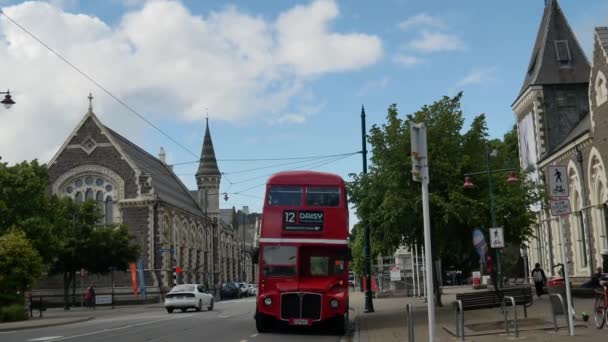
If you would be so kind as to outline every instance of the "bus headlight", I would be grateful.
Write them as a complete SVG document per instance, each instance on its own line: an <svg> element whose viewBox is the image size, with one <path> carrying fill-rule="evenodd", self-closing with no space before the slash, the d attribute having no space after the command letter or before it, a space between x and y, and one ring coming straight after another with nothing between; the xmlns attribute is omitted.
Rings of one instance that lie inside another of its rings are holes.
<svg viewBox="0 0 608 342"><path fill-rule="evenodd" d="M336 309L338 308L339 304L338 300L336 299L332 299L330 302L330 304L331 308Z"/></svg>
<svg viewBox="0 0 608 342"><path fill-rule="evenodd" d="M268 297L264 299L264 303L267 307L268 306L272 305L272 299L269 297Z"/></svg>

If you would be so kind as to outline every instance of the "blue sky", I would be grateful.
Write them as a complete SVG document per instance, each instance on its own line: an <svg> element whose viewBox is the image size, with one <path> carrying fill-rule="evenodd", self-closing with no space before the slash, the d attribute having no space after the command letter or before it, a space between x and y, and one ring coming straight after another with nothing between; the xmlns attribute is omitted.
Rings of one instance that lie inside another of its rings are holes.
<svg viewBox="0 0 608 342"><path fill-rule="evenodd" d="M229 201L220 203L224 207L245 205L260 211L263 187L244 190L264 183L267 174L286 168L308 165L314 161L248 172L239 171L278 164L282 162L228 162L221 159L302 157L360 151L360 107L364 104L369 126L383 123L387 106L396 102L401 113L409 113L441 97L464 91L463 106L467 118L486 112L491 135L499 138L516 123L510 107L521 86L544 6L544 0L471 1L186 1L176 2L131 0L23 2L0 0L3 10L108 89L158 125L190 151L185 151L139 120L102 91L54 57L2 17L0 21L0 88L12 88L17 105L0 113L0 155L8 162L37 158L47 162L86 111L88 91L95 95L94 109L102 121L155 155L163 145L170 163L191 162L200 151L207 112L210 119L213 140L221 171L226 173L220 191L229 193ZM593 26L608 25L608 2L597 0L564 0L559 1L586 53L590 55ZM360 154L317 168L345 176L361 170ZM194 188L196 164L175 166L175 171L189 188Z"/></svg>

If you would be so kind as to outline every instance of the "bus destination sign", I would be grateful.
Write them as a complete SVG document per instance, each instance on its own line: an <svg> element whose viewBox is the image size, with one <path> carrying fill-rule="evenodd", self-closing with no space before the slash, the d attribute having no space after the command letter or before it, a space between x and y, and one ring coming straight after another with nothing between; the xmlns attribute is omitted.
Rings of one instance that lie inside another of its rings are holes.
<svg viewBox="0 0 608 342"><path fill-rule="evenodd" d="M313 231L317 232L322 230L324 219L324 213L321 211L306 211L286 210L283 217L284 221L284 229L290 231Z"/></svg>

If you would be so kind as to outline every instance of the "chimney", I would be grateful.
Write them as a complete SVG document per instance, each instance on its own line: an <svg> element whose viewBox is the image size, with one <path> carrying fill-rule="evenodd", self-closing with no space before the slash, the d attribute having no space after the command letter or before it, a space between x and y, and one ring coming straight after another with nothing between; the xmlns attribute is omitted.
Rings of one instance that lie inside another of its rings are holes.
<svg viewBox="0 0 608 342"><path fill-rule="evenodd" d="M165 158L166 156L165 151L163 147L160 147L159 157L160 161L164 164L166 164L166 160Z"/></svg>

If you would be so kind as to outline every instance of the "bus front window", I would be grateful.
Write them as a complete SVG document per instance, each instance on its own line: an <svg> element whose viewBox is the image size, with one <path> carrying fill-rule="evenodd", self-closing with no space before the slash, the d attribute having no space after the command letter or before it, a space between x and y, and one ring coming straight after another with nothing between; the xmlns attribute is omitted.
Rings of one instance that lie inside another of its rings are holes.
<svg viewBox="0 0 608 342"><path fill-rule="evenodd" d="M311 255L309 259L309 272L308 272L310 276L319 276L323 277L330 276L334 276L343 274L345 270L345 262L342 258L335 256L331 256Z"/></svg>
<svg viewBox="0 0 608 342"><path fill-rule="evenodd" d="M282 246L279 245L275 246L265 246L263 250L263 274L266 276L284 276L288 277L296 275L296 263L297 259L296 254L297 250L295 246Z"/></svg>

